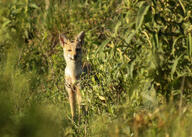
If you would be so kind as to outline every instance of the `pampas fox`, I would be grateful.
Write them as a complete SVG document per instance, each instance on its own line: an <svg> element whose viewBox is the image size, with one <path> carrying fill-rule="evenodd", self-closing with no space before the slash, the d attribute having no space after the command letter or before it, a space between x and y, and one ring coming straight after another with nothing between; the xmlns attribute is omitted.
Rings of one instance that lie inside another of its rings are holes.
<svg viewBox="0 0 192 137"><path fill-rule="evenodd" d="M81 101L80 84L78 81L80 80L80 76L82 73L82 49L81 47L83 43L85 33L84 32L80 32L73 42L72 42L69 40L62 34L59 35L60 43L63 49L65 62L66 62L65 75L65 87L68 93L70 106L71 110L72 119L74 119L75 116L76 118L76 103L78 107L79 116L80 114L80 107Z"/></svg>

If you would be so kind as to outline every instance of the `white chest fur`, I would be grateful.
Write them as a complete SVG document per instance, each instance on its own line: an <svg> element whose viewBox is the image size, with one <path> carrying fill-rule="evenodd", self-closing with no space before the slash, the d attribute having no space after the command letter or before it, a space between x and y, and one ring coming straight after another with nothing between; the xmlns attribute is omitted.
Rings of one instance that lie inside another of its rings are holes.
<svg viewBox="0 0 192 137"><path fill-rule="evenodd" d="M82 72L81 63L77 64L67 64L66 68L65 69L65 76L71 77L72 79L72 83L75 83L76 81L76 79L77 81L80 76Z"/></svg>

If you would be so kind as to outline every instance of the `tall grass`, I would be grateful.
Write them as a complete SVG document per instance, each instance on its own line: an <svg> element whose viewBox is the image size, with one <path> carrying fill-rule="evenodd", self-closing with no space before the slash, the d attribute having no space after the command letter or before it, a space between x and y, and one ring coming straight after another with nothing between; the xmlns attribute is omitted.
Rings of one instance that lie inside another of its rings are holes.
<svg viewBox="0 0 192 137"><path fill-rule="evenodd" d="M0 135L3 137L16 136L14 137L29 136L33 137L54 136L112 136L116 137L120 136L149 137L163 136L168 137L187 137L192 136L191 128L192 122L191 102L192 80L192 18L191 13L192 5L190 1L186 0L181 0L177 1L171 0L131 0L121 0L117 1L113 0L74 0L68 1L62 0L58 1L44 0L11 0L0 2L0 101ZM58 41L58 33L63 32L69 39L82 30L86 31L85 43L83 47L85 52L83 58L84 62L89 62L92 67L91 74L87 75L82 81L83 109L83 113L81 117L81 122L75 124L71 120L70 111L66 92L64 86L64 72L65 64L62 51Z"/></svg>

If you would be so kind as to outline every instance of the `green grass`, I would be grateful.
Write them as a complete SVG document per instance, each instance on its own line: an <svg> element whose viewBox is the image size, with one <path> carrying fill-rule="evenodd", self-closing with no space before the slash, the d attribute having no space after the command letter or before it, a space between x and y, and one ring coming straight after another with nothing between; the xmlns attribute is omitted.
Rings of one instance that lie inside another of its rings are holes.
<svg viewBox="0 0 192 137"><path fill-rule="evenodd" d="M188 0L181 0L177 1L171 0L69 0L51 1L47 0L2 0L0 3L0 135L3 137L55 137L74 136L119 137L123 136L138 137L192 137L192 97L191 93L192 89L192 24L192 3ZM70 40L81 31L86 31L85 44L83 45L84 53L83 61L91 63L92 69L91 74L81 81L82 89L84 113L81 118L81 122L73 123L71 119L67 93L64 87L64 71L65 65L62 48L59 44L58 36L60 32L64 33Z"/></svg>

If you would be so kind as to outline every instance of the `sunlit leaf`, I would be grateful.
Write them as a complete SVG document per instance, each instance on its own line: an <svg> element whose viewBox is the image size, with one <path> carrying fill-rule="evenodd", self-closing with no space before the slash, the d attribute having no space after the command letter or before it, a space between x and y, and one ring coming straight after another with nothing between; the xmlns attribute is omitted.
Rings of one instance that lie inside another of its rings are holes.
<svg viewBox="0 0 192 137"><path fill-rule="evenodd" d="M102 51L103 51L104 47L112 40L108 39L103 42L102 43L99 47L96 52L96 54Z"/></svg>
<svg viewBox="0 0 192 137"><path fill-rule="evenodd" d="M190 32L188 35L188 51L189 57L192 57L192 37Z"/></svg>
<svg viewBox="0 0 192 137"><path fill-rule="evenodd" d="M171 71L171 79L173 79L173 76L176 71L176 70L178 63L178 62L182 56L183 55L180 56L174 60Z"/></svg>
<svg viewBox="0 0 192 137"><path fill-rule="evenodd" d="M29 7L37 9L39 8L35 3L31 3L30 2Z"/></svg>
<svg viewBox="0 0 192 137"><path fill-rule="evenodd" d="M133 37L135 36L136 32L137 31L132 31L134 32L131 32L127 38L125 38L126 43L129 44Z"/></svg>
<svg viewBox="0 0 192 137"><path fill-rule="evenodd" d="M98 96L100 100L105 101L106 100L104 96Z"/></svg>
<svg viewBox="0 0 192 137"><path fill-rule="evenodd" d="M114 32L116 37L116 35L117 35L119 27L121 26L121 22L120 21L116 24Z"/></svg>
<svg viewBox="0 0 192 137"><path fill-rule="evenodd" d="M148 11L150 7L147 3L142 3L137 14L136 21L136 30L140 29L141 26L144 20L144 18Z"/></svg>

